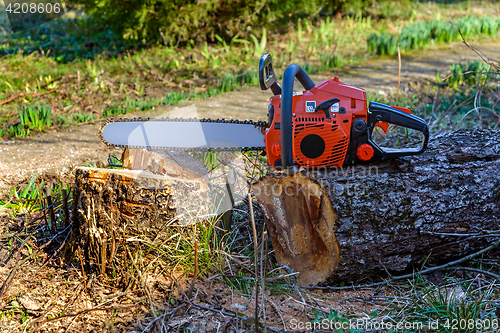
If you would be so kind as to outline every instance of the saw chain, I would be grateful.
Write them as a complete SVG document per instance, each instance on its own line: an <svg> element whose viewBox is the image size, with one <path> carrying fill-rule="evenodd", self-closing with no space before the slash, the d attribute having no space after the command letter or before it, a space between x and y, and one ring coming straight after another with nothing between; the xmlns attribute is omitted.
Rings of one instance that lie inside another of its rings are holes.
<svg viewBox="0 0 500 333"><path fill-rule="evenodd" d="M133 118L111 118L101 125L99 129L99 136L104 144L109 147L127 148L138 149L155 150L178 151L192 151L196 152L221 151L240 151L244 152L251 151L262 151L266 149L262 147L219 147L215 148L211 147L199 147L195 148L189 147L161 147L137 146L118 144L112 144L105 140L103 136L103 130L106 125L110 123L125 122L140 122L151 121L174 122L192 122L213 123L244 124L253 125L263 131L269 127L268 121L257 121L247 120L241 121L237 119L235 120L230 119L228 120L224 119L198 118L149 118L135 117Z"/></svg>

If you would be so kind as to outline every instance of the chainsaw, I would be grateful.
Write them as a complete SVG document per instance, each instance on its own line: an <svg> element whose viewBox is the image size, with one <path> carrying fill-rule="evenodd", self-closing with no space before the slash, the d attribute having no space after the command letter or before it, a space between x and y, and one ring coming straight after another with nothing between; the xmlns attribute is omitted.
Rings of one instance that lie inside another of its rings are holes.
<svg viewBox="0 0 500 333"><path fill-rule="evenodd" d="M259 60L259 78L261 90L266 90L270 88L273 94L268 109L268 121L234 120L217 119L155 118L111 119L101 127L100 134L103 142L109 146L151 149L199 151L237 150L242 151L263 151L271 165L277 170L292 172L296 166L309 168L342 166L346 164L353 164L419 154L426 149L429 138L428 126L424 120L412 114L410 109L371 102L367 108L367 99L365 90L340 82L337 76L316 85L300 65L292 64L285 69L283 80L283 87L279 84L273 68L271 55L266 53ZM383 148L376 144L372 137L374 127L379 126L386 132L390 123L418 131L422 133L422 143L418 148L395 149ZM293 91L295 78L299 81L305 90L297 92Z"/></svg>

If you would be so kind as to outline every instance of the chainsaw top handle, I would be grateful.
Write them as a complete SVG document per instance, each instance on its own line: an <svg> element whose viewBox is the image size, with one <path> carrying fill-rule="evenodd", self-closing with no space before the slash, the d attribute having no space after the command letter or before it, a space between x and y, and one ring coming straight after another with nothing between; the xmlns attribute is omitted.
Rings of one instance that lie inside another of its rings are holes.
<svg viewBox="0 0 500 333"><path fill-rule="evenodd" d="M294 167L292 145L293 145L292 124L293 86L295 77L297 78L303 87L307 90L312 89L315 85L311 78L308 75L303 68L296 64L292 64L287 67L284 74L283 81L281 104L281 158L282 170L289 173L293 171Z"/></svg>

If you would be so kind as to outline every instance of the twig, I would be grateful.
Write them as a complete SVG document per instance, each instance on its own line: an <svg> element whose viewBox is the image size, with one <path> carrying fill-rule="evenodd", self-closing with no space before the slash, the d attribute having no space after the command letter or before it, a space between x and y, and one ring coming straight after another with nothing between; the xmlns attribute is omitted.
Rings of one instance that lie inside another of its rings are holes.
<svg viewBox="0 0 500 333"><path fill-rule="evenodd" d="M493 236L500 233L500 230L492 230L494 231L486 230L482 230L486 233L465 234L457 233L442 233L438 232L422 231L420 232L423 233L432 235L445 236L449 236L466 237L470 237L489 236Z"/></svg>
<svg viewBox="0 0 500 333"><path fill-rule="evenodd" d="M90 312L97 311L111 311L126 310L136 308L141 306L137 304L137 305L124 306L120 307L97 307L89 309L84 310L74 314L63 315L58 317L52 318L45 320L39 324L35 330L35 331L39 329L43 324L53 321L62 319L63 318L72 317L76 317Z"/></svg>
<svg viewBox="0 0 500 333"><path fill-rule="evenodd" d="M196 282L198 265L197 242L198 241L197 236L197 229L195 224L195 229L194 236L195 234L194 249L194 260L195 258L194 273L193 278L191 282L191 284L187 292L186 293L186 298L187 296L190 300Z"/></svg>
<svg viewBox="0 0 500 333"><path fill-rule="evenodd" d="M67 290L67 285L63 285L63 288L60 288L55 295L50 298L50 300L43 305L44 309L44 310L39 317L28 323L25 328L24 332L31 332L31 328L46 316L46 314L54 308L57 304L57 302L52 302L57 298L58 298L63 291ZM70 291L67 291L65 295L67 295L71 291L74 295L78 295L78 292L76 292L80 286L79 285L75 285ZM66 307L62 310L65 311L68 305L66 302Z"/></svg>
<svg viewBox="0 0 500 333"><path fill-rule="evenodd" d="M443 271L462 270L466 270L475 272L490 276L499 281L500 281L500 275L498 275L488 271L470 267L465 267L459 266L461 267L447 267L442 269Z"/></svg>
<svg viewBox="0 0 500 333"><path fill-rule="evenodd" d="M38 198L41 206L43 207L44 203L43 198L43 193L40 186L40 182L38 177L36 178L36 182L39 192L39 196ZM44 215L43 213L43 217L46 225L48 225L47 214L46 212Z"/></svg>
<svg viewBox="0 0 500 333"><path fill-rule="evenodd" d="M155 318L149 322L147 326L141 331L143 332L149 332L149 330L156 322L157 321L169 315L172 316L174 315L176 311L182 307L186 306L186 303L184 303L179 306L173 309L172 311L164 313L164 314L160 316ZM160 332L162 332L161 329Z"/></svg>
<svg viewBox="0 0 500 333"><path fill-rule="evenodd" d="M335 290L361 289L359 288L372 288L378 286L385 285L394 281L403 279L412 278L414 277L414 273L400 276L393 277L387 280L375 283L362 285L356 285L340 287L335 287L329 286L325 287L315 286L305 286L300 288L309 289ZM496 242L488 247L482 250L454 261L448 263L440 266L437 266L420 271L419 274L426 274L437 270L441 270L463 262L467 261L491 250L499 246L500 242Z"/></svg>
<svg viewBox="0 0 500 333"><path fill-rule="evenodd" d="M400 83L401 65L401 57L400 48L398 45L398 59L399 63L398 76L398 84L396 100L396 106L398 105L398 101L400 88Z"/></svg>
<svg viewBox="0 0 500 333"><path fill-rule="evenodd" d="M214 312L220 314L224 316L229 316L233 317L247 321L250 319L247 317L231 311L224 308L221 310L216 309L199 304L191 302L187 302L191 305L199 308L202 309ZM282 331L275 329L274 328L265 326L266 328L267 329L273 332L277 332L281 333ZM183 302L183 300L179 300L179 302Z"/></svg>
<svg viewBox="0 0 500 333"><path fill-rule="evenodd" d="M31 259L36 255L43 249L50 245L54 239L55 239L60 235L64 233L69 227L68 227L56 235L52 238L46 243L34 251L33 251L31 255L28 256L22 260L16 263L16 264L5 281L0 289L0 298L4 296L8 289L10 284L18 268L22 265L27 261Z"/></svg>
<svg viewBox="0 0 500 333"><path fill-rule="evenodd" d="M265 224L262 232L261 249L261 253L260 257L261 261L260 268L261 284L262 298L261 296L262 302L263 320L264 324L266 321L265 300L265 282L266 284L264 266L263 260L265 262L266 258L264 256L264 244L267 240L266 235L267 235L267 231L265 229Z"/></svg>
<svg viewBox="0 0 500 333"><path fill-rule="evenodd" d="M82 272L84 283L85 297L85 301L87 307L88 305L88 296L86 282L86 277L84 268L83 261L81 253L80 246L78 246L78 252L81 264Z"/></svg>
<svg viewBox="0 0 500 333"><path fill-rule="evenodd" d="M51 186L49 185L46 189L46 197L48 210L50 221L49 228L49 232L53 234L57 233L56 228L56 221L53 204L52 201L51 190Z"/></svg>
<svg viewBox="0 0 500 333"><path fill-rule="evenodd" d="M0 102L0 105L3 105L9 103L14 100L21 97L36 97L51 93L56 91L58 89L53 89L51 90L46 92L34 94L30 96L23 93L22 93L15 95L8 99L4 101Z"/></svg>
<svg viewBox="0 0 500 333"><path fill-rule="evenodd" d="M259 291L258 280L258 245L257 234L254 215L252 197L250 193L249 192L248 197L252 226L253 232L254 242L255 276L256 280L255 289L256 287L255 296L255 320L254 325L255 323L254 332L257 333L258 331L258 303L259 298L258 295Z"/></svg>
<svg viewBox="0 0 500 333"><path fill-rule="evenodd" d="M68 195L65 182L61 184L62 190L63 210L63 219L64 217L63 227L66 228L69 224L69 218L68 199Z"/></svg>
<svg viewBox="0 0 500 333"><path fill-rule="evenodd" d="M53 258L57 255L57 254L63 247L70 234L70 231L66 236L64 240L59 247L52 255L49 259L47 259L43 265L38 269L37 270L35 273L36 274Z"/></svg>
<svg viewBox="0 0 500 333"><path fill-rule="evenodd" d="M286 323L282 315L280 310L279 310L277 306L272 300L273 299L267 299L266 297L266 299L271 305L274 309L280 318L282 322L284 330L286 331L287 330Z"/></svg>
<svg viewBox="0 0 500 333"><path fill-rule="evenodd" d="M462 39L463 44L464 44L470 49L474 52L486 63L492 66L498 70L499 69L500 69L498 65L493 64L493 62L480 51L470 46L466 41L460 29L451 21L450 22L455 28L459 33Z"/></svg>
<svg viewBox="0 0 500 333"><path fill-rule="evenodd" d="M493 74L497 75L500 74L500 72L488 71L480 71L482 72L474 71L467 71L465 72L460 74L458 73L452 73L446 76L441 80L444 81L453 76L464 76L470 74Z"/></svg>
<svg viewBox="0 0 500 333"><path fill-rule="evenodd" d="M21 97L25 96L24 92L19 94L15 95L8 99L4 101L0 102L0 105L3 105L9 103L14 100Z"/></svg>
<svg viewBox="0 0 500 333"><path fill-rule="evenodd" d="M36 97L51 93L56 91L59 89L55 88L57 89L53 89L45 92L40 93L36 93L36 94L29 96L32 97Z"/></svg>

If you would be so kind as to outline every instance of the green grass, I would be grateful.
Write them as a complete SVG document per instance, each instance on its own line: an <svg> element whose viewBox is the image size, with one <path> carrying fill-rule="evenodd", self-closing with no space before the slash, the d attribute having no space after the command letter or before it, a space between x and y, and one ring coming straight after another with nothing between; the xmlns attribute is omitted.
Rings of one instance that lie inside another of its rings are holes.
<svg viewBox="0 0 500 333"><path fill-rule="evenodd" d="M448 21L441 21L433 20L429 22L421 22L410 24L402 28L398 34L386 33L385 32L380 34L374 33L369 36L367 40L367 44L368 52L374 52L379 55L395 55L398 51L398 45L401 51L408 51L416 49L422 49L430 45L434 45L453 42L461 39L459 31ZM465 39L469 39L475 36L480 35L491 37L496 36L499 30L500 19L486 16L479 18L467 16L453 22L460 31Z"/></svg>
<svg viewBox="0 0 500 333"><path fill-rule="evenodd" d="M37 176L35 173L31 178L27 184L16 189L11 189L6 198L0 201L0 211L8 211L10 215L16 217L34 213L42 208L40 197L41 197L40 188L44 183L37 183Z"/></svg>
<svg viewBox="0 0 500 333"><path fill-rule="evenodd" d="M44 104L38 104L29 106L23 105L18 111L19 117L22 125L26 128L33 129L37 129L38 131L42 131L51 126L51 107Z"/></svg>
<svg viewBox="0 0 500 333"><path fill-rule="evenodd" d="M368 102L375 101L390 105L394 105L411 108L413 113L427 121L431 133L436 133L464 128L489 128L498 129L500 125L500 100L496 92L498 88L498 75L494 72L493 67L488 75L489 66L478 60L473 62L453 64L450 67L450 73L436 74L436 81L423 83L411 83L404 89L402 88L399 94L394 93L388 96L367 93Z"/></svg>
<svg viewBox="0 0 500 333"><path fill-rule="evenodd" d="M480 60L472 61L465 64L461 63L455 64L450 65L451 74L446 78L446 82L454 88L452 89L459 90L459 86L466 85L472 86L477 84L482 85L486 82L487 78L487 74L490 70L490 66L484 62Z"/></svg>
<svg viewBox="0 0 500 333"><path fill-rule="evenodd" d="M446 277L440 285L430 283L417 276L415 280L410 283L407 293L408 300L402 306L397 304L389 314L394 320L412 323L433 323L434 331L447 333L456 332L497 332L499 324L498 319L495 313L496 291L496 284L484 282L479 286L475 281Z"/></svg>
<svg viewBox="0 0 500 333"><path fill-rule="evenodd" d="M93 112L89 112L85 113L79 112L67 115L58 114L56 122L52 122L51 117L51 107L41 104L37 104L28 106L24 105L19 109L19 113L20 123L8 127L0 128L0 137L23 137L28 136L35 128L39 131L43 131L49 128L52 124L63 125L68 125L91 122L103 118L111 116L117 116L133 112L150 110L162 105L174 105L190 99L205 98L214 96L221 93L235 90L245 85L254 85L258 84L258 76L257 71L246 71L242 70L235 73L228 73L217 82L217 87L197 92L193 91L189 92L170 92L166 94L164 98L139 98L131 99L127 97L124 101L116 103L116 104L105 108L100 115Z"/></svg>
<svg viewBox="0 0 500 333"><path fill-rule="evenodd" d="M478 283L479 279L458 279L447 275L439 286L426 280L418 274L408 283L400 283L393 286L391 301L380 310L364 311L366 313L342 313L332 310L327 313L320 313L313 311L314 319L308 324L308 328L324 329L329 331L338 332L359 333L372 330L395 333L436 332L448 333L457 332L471 333L476 332L497 332L500 324L499 319L495 313L497 306L497 286L495 282L483 281Z"/></svg>

